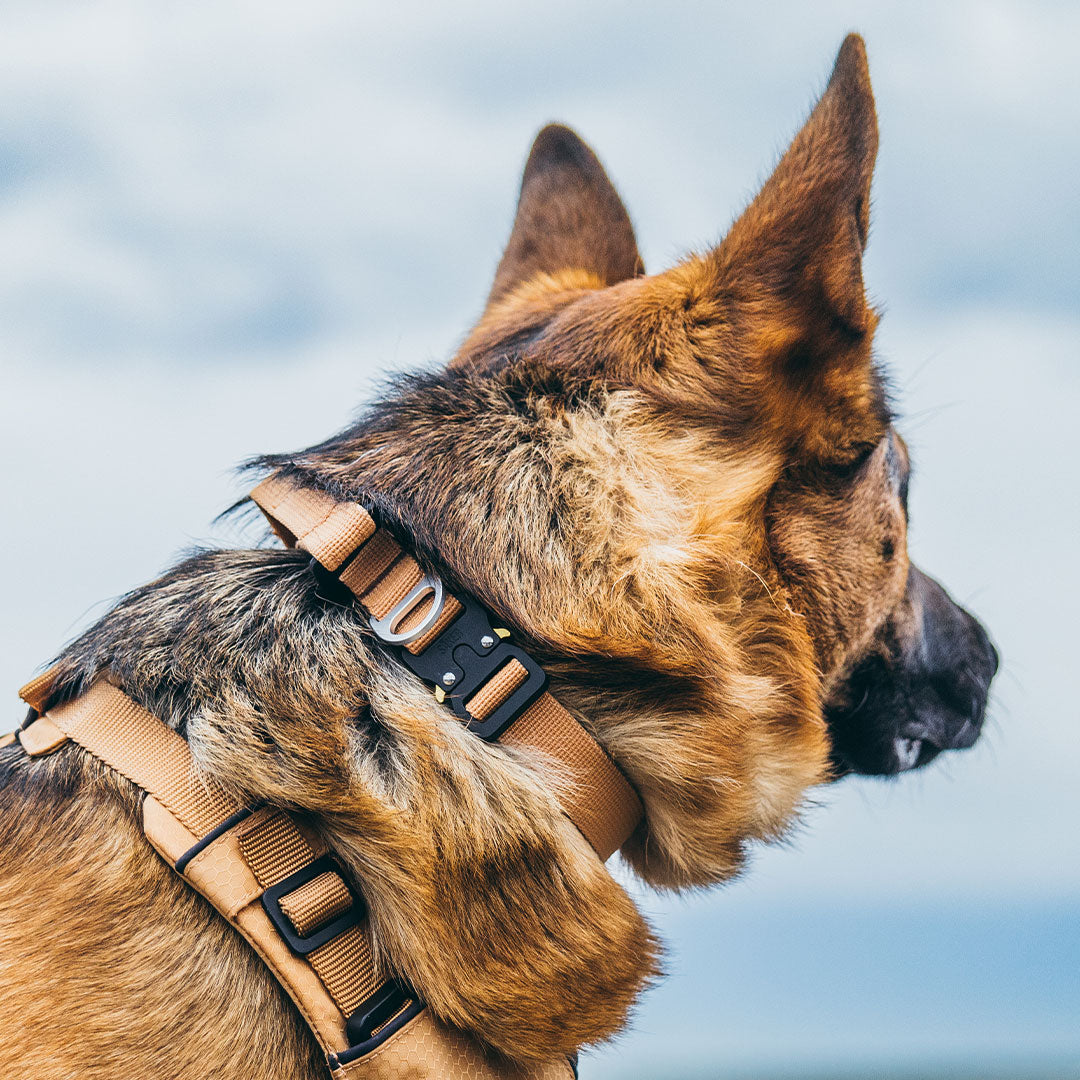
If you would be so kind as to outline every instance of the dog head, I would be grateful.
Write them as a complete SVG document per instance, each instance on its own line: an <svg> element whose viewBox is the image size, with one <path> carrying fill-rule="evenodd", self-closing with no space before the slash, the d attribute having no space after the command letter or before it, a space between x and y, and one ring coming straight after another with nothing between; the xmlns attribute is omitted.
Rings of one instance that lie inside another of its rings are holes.
<svg viewBox="0 0 1080 1080"><path fill-rule="evenodd" d="M823 695L835 773L893 774L925 765L944 750L970 747L980 735L990 683L998 664L996 652L980 622L951 599L941 585L907 560L905 551L909 465L907 450L891 426L878 444L848 466L833 469L814 466L791 471L774 489L769 510L770 537L788 589L808 623L823 673Z"/></svg>
<svg viewBox="0 0 1080 1080"><path fill-rule="evenodd" d="M894 426L870 346L877 318L865 295L862 274L878 130L863 44L854 35L845 42L823 97L762 190L716 248L654 278L645 278L627 214L593 153L566 128L548 127L538 137L526 167L517 218L483 318L455 361L458 367L478 369L504 363L510 353L540 355L579 378L600 378L643 391L660 437L691 452L690 432L711 437L720 484L667 456L671 484L698 489L702 511L719 502L730 515L735 463L741 471L738 516L762 524L746 558L801 620L812 644L821 710L828 723L834 772L894 773L924 765L943 750L970 746L979 735L997 657L985 630L932 579L907 561L908 451Z"/></svg>

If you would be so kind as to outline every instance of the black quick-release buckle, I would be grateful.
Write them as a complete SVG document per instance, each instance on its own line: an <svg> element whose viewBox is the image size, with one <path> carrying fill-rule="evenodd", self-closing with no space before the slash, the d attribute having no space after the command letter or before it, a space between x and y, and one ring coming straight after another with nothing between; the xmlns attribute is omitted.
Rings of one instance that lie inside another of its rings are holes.
<svg viewBox="0 0 1080 1080"><path fill-rule="evenodd" d="M307 865L264 891L261 898L264 909L277 930L294 952L304 957L359 922L366 910L363 900L350 886L344 874L332 856L327 854L317 858ZM320 875L328 871L336 873L346 885L352 899L352 906L339 916L305 936L297 933L289 917L280 906L281 899L295 891Z"/></svg>
<svg viewBox="0 0 1080 1080"><path fill-rule="evenodd" d="M480 604L470 597L457 597L463 611L417 656L402 648L400 652L401 661L413 672L442 691L443 697L473 733L486 740L494 740L547 689L547 673L523 650L509 643L492 627L490 616ZM526 678L493 713L482 719L477 719L468 712L465 704L479 688L511 660L517 660L526 670Z"/></svg>
<svg viewBox="0 0 1080 1080"><path fill-rule="evenodd" d="M425 635L439 620L448 596L441 579L433 573L425 573L420 582L383 618L371 618L368 623L379 641L397 648L402 662L417 675L436 687L438 699L446 701L472 732L487 741L494 740L546 691L548 683L547 674L525 651L503 639L507 632L494 630L489 613L472 597L455 597L464 610L417 656L404 647ZM526 670L526 679L488 716L480 720L469 713L464 703L492 676L513 659ZM353 595L340 581L340 573L359 554L360 547L334 572L327 571L314 557L309 565L318 582L324 599L343 604L352 603ZM429 595L433 602L421 623L405 632L400 628L408 614ZM374 508L364 507L378 521Z"/></svg>

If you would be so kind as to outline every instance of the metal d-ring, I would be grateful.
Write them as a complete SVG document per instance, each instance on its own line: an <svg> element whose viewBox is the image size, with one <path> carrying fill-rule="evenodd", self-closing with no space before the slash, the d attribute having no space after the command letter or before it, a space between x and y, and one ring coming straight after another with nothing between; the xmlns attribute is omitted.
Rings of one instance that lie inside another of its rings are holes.
<svg viewBox="0 0 1080 1080"><path fill-rule="evenodd" d="M376 636L385 643L396 645L406 645L420 638L432 628L442 613L445 595L443 583L439 577L425 574L421 580L388 614L381 618L370 617L369 623ZM433 595L434 599L430 610L419 625L403 633L396 632L396 628L407 615L428 595Z"/></svg>

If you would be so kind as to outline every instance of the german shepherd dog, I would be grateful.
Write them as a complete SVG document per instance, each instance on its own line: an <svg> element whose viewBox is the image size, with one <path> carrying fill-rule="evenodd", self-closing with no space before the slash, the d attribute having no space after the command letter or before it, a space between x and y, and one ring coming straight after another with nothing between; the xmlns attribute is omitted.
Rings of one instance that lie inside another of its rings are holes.
<svg viewBox="0 0 1080 1080"><path fill-rule="evenodd" d="M647 277L627 213L593 153L566 127L545 127L527 159L515 223L482 316L445 369L402 378L348 430L302 452L267 456L254 464L342 500L364 501L455 591L480 598L547 669L554 690L635 786L646 814L621 856L648 885L675 890L727 881L740 871L749 843L783 837L814 786L851 772L896 775L977 740L998 658L982 626L906 556L908 461L871 348L876 320L861 277L878 130L863 44L847 38L825 92L771 176L719 245ZM104 674L187 739L201 773L248 802L263 801L307 815L366 897L377 953L411 982L438 1018L478 1040L513 1071L612 1036L658 968L659 945L633 902L558 807L559 778L545 759L476 738L374 639L356 606L327 598L302 551L205 550L128 595L60 655L52 702L71 698ZM325 1067L299 1014L245 942L147 847L132 785L71 745L32 760L15 745L0 751L0 1075L7 1077L323 1077Z"/></svg>

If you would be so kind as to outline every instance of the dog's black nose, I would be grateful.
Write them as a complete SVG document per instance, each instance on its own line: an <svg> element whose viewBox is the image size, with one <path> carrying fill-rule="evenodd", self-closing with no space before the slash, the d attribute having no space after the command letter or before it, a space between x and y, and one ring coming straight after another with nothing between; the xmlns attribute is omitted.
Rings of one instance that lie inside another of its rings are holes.
<svg viewBox="0 0 1080 1080"><path fill-rule="evenodd" d="M971 635L974 640L974 651L981 652L981 664L982 672L988 685L998 671L1000 662L1000 655L981 622L967 611L960 609L966 617Z"/></svg>
<svg viewBox="0 0 1080 1080"><path fill-rule="evenodd" d="M908 584L908 598L917 620L897 649L887 655L870 657L853 672L846 689L847 701L826 711L837 770L891 775L925 765L944 751L969 748L979 739L985 718L991 684L1001 660L985 629L975 617L953 601L938 583L912 566Z"/></svg>
<svg viewBox="0 0 1080 1080"><path fill-rule="evenodd" d="M971 700L971 722L980 730L984 718L991 684L1000 666L1000 654L982 625L976 618L969 616L974 629L978 648L981 648L980 662L973 660L971 664L975 685Z"/></svg>

